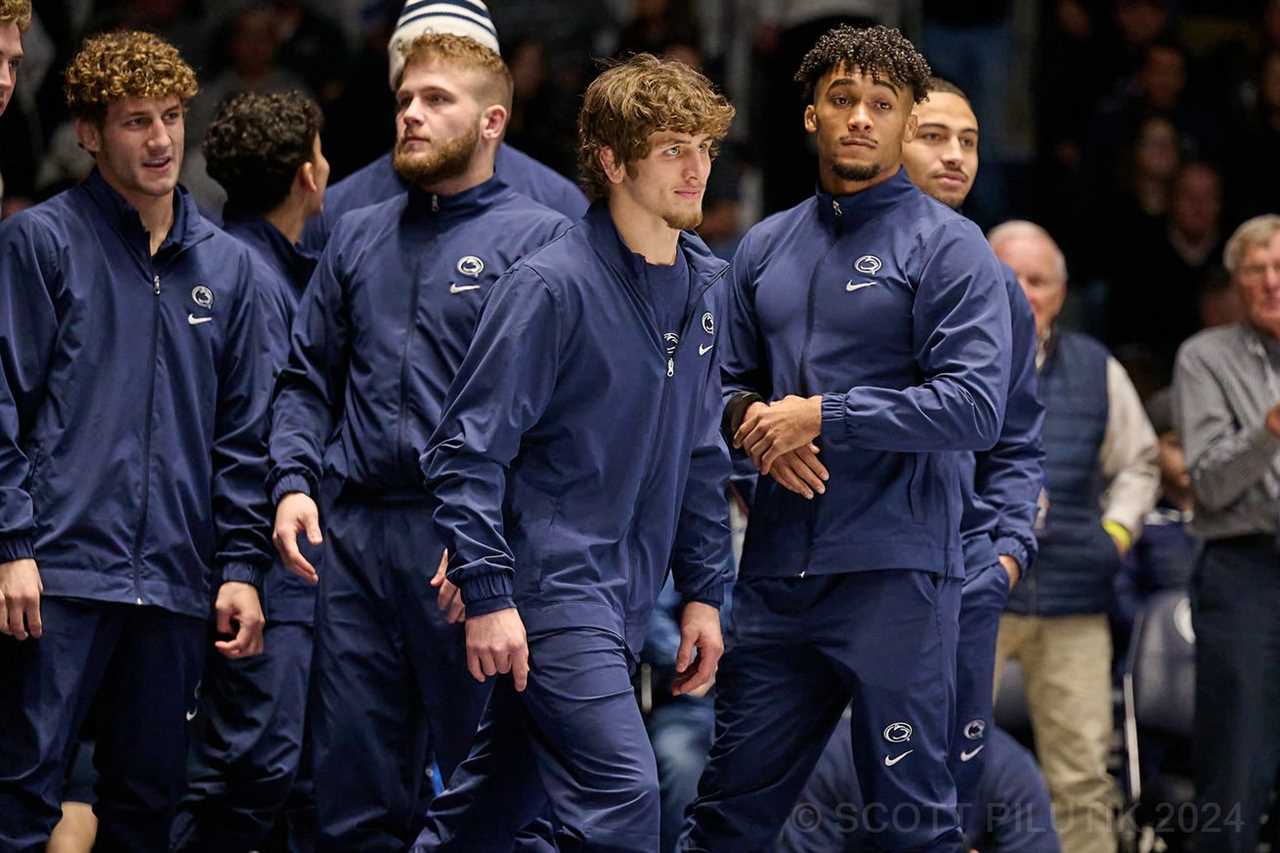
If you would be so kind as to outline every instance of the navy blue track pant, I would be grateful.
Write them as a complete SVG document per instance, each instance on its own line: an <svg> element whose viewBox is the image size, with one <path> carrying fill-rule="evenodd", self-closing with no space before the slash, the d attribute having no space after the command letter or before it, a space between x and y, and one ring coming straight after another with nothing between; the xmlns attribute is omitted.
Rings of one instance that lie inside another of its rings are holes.
<svg viewBox="0 0 1280 853"><path fill-rule="evenodd" d="M467 753L481 716L489 688L471 678L465 667L465 638L462 625L448 625L436 602L438 591L429 585L443 550L424 499L365 501L342 495L321 516L326 541L315 615L315 640L310 696L316 807L318 819L318 851L400 851L418 834L432 792L425 773L432 750L445 778Z"/></svg>
<svg viewBox="0 0 1280 853"><path fill-rule="evenodd" d="M195 713L195 695L208 643L208 621L153 607L105 603L64 598L44 598L42 604L43 638L21 642L0 636L0 822L0 850L13 853L41 852L60 817L66 771L82 724L93 704L98 724L94 762L98 775L94 809L99 821L96 851L166 851L172 818L184 786L189 720Z"/></svg>
<svg viewBox="0 0 1280 853"><path fill-rule="evenodd" d="M446 790L432 804L427 825L412 850L458 853L503 853L512 850L517 832L549 808L559 829L557 840L559 853L653 853L659 846L660 804L655 760L631 685L632 659L622 640L611 633L590 629L571 629L529 638L531 672L525 692L517 693L509 676L498 679L470 755L453 776Z"/></svg>
<svg viewBox="0 0 1280 853"><path fill-rule="evenodd" d="M199 709L204 725L188 762L188 785L173 828L174 850L243 853L262 846L279 817L287 821L292 850L305 851L314 846L314 806L309 775L302 760L308 683L312 657L312 630L311 625L268 621L262 655L233 661L216 654L210 656L202 684Z"/></svg>
<svg viewBox="0 0 1280 853"><path fill-rule="evenodd" d="M946 762L954 718L957 623L961 584L927 572L894 570L791 578L740 578L736 586L729 643L717 680L716 738L678 849L698 853L753 853L770 850L847 704L851 706L852 745L860 789L865 792L867 843L879 850L962 850L955 787Z"/></svg>
<svg viewBox="0 0 1280 853"><path fill-rule="evenodd" d="M951 744L950 765L956 786L959 806L962 814L967 814L973 805L984 765L986 737L992 725L995 648L1000 616L1008 599L1010 578L999 561L982 567L966 576L963 585L959 618L959 634L956 667L956 722Z"/></svg>

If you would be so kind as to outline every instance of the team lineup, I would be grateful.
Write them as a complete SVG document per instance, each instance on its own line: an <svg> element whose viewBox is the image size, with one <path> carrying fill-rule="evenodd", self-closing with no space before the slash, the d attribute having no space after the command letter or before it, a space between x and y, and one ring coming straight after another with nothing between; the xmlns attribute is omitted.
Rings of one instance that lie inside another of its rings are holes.
<svg viewBox="0 0 1280 853"><path fill-rule="evenodd" d="M607 67L586 89L577 123L582 191L502 141L514 92L488 13L454 14L409 1L390 47L397 116L393 151L329 191L320 109L302 94L240 95L223 104L202 145L209 172L229 196L221 227L208 220L178 181L195 74L173 45L130 30L87 39L66 71L66 95L80 144L96 161L87 181L0 224L0 632L0 850L43 851L63 812L65 778L86 720L95 719L97 850L255 850L280 820L301 849L332 851L658 851L661 814L656 757L632 686L658 597L669 579L679 600L674 695L715 694L715 738L675 847L688 853L842 849L843 839L792 831L790 813L834 754L864 807L912 818L863 824L866 849L968 851L985 767L1008 749L991 730L999 614L1036 559L1044 477L1037 367L1060 296L1027 288L1019 253L1052 240L1031 223L1007 223L988 236L958 212L978 172L978 116L897 29L837 27L818 39L796 72L819 165L812 197L751 227L728 262L697 237L708 176L736 111L703 75L683 64L642 53ZM745 543L735 566L727 495L749 480Z"/></svg>

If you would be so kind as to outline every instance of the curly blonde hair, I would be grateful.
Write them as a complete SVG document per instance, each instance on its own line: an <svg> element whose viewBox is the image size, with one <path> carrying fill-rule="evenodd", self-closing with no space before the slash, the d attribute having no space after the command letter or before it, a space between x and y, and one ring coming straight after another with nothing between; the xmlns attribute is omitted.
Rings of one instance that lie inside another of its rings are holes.
<svg viewBox="0 0 1280 853"><path fill-rule="evenodd" d="M65 92L68 109L74 117L91 119L99 123L103 121L110 103L129 97L156 99L176 96L184 103L196 95L198 88L195 72L182 58L174 46L154 34L136 31L119 31L96 36L87 40L68 66L65 73Z"/></svg>
<svg viewBox="0 0 1280 853"><path fill-rule="evenodd" d="M635 163L650 154L649 135L661 131L706 135L716 143L725 137L736 110L705 76L680 61L660 59L649 53L640 53L608 68L591 83L585 94L578 122L578 161L583 189L592 200L607 197L610 183L598 156L603 148L609 148L618 161L628 165Z"/></svg>
<svg viewBox="0 0 1280 853"><path fill-rule="evenodd" d="M0 0L0 25L15 24L21 32L25 32L30 26L32 15L32 6L30 0Z"/></svg>

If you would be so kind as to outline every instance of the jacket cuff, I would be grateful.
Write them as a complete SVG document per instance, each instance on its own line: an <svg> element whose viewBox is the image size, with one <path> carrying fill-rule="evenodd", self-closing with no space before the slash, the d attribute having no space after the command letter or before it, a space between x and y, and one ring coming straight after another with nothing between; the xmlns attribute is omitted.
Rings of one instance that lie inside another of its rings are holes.
<svg viewBox="0 0 1280 853"><path fill-rule="evenodd" d="M12 536L0 538L0 563L5 563L23 559L34 559L34 554L32 542L30 536L25 534L20 534Z"/></svg>
<svg viewBox="0 0 1280 853"><path fill-rule="evenodd" d="M746 411L754 402L765 402L763 397L759 393L745 391L737 393L730 397L725 406L722 417L722 432L727 445L732 449L734 436L740 427Z"/></svg>
<svg viewBox="0 0 1280 853"><path fill-rule="evenodd" d="M848 438L849 432L846 416L844 395L835 393L823 393L821 403L821 410L822 420L821 435L823 439L835 441L842 441Z"/></svg>
<svg viewBox="0 0 1280 853"><path fill-rule="evenodd" d="M468 617L483 615L500 610L514 607L512 580L508 572L497 572L470 577L458 585L461 593Z"/></svg>
<svg viewBox="0 0 1280 853"><path fill-rule="evenodd" d="M994 547L998 556L1010 556L1019 564L1020 575L1025 575L1030 567L1028 550L1022 542L1013 536L1000 536L994 542Z"/></svg>
<svg viewBox="0 0 1280 853"><path fill-rule="evenodd" d="M696 602L719 608L723 605L726 587L726 583L722 580L717 580L697 588L691 594L681 594L683 604Z"/></svg>
<svg viewBox="0 0 1280 853"><path fill-rule="evenodd" d="M265 570L256 566L246 563L229 563L223 567L221 583L234 582L241 582L251 584L261 593L265 576Z"/></svg>
<svg viewBox="0 0 1280 853"><path fill-rule="evenodd" d="M274 485L270 496L273 507L278 504L289 493L297 492L313 497L310 479L301 474L293 473L281 476Z"/></svg>

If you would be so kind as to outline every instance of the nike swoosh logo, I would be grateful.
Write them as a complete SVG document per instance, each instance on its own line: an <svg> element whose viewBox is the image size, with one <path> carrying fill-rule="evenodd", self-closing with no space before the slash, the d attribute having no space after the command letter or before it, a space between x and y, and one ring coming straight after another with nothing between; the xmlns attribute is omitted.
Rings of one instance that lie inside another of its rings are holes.
<svg viewBox="0 0 1280 853"><path fill-rule="evenodd" d="M475 285L461 286L453 282L450 286L450 294L457 294L472 290L479 289L480 285Z"/></svg>
<svg viewBox="0 0 1280 853"><path fill-rule="evenodd" d="M961 751L960 758L961 762L967 762L971 760L981 752L984 748L985 744L979 746L971 751Z"/></svg>
<svg viewBox="0 0 1280 853"><path fill-rule="evenodd" d="M912 749L893 757L886 756L884 759L884 765L887 767L891 767L897 764L914 751L914 749Z"/></svg>
<svg viewBox="0 0 1280 853"><path fill-rule="evenodd" d="M187 320L190 326L194 326L210 322L215 318L211 317L197 317L193 314L189 314Z"/></svg>
<svg viewBox="0 0 1280 853"><path fill-rule="evenodd" d="M846 285L846 292L853 292L868 287L873 286L877 282L864 282L855 284L851 279Z"/></svg>
<svg viewBox="0 0 1280 853"><path fill-rule="evenodd" d="M186 720L189 722L193 720L197 716L198 710L193 710L185 713Z"/></svg>
<svg viewBox="0 0 1280 853"><path fill-rule="evenodd" d="M700 345L698 350L699 356L703 356L713 348L713 345Z"/></svg>

